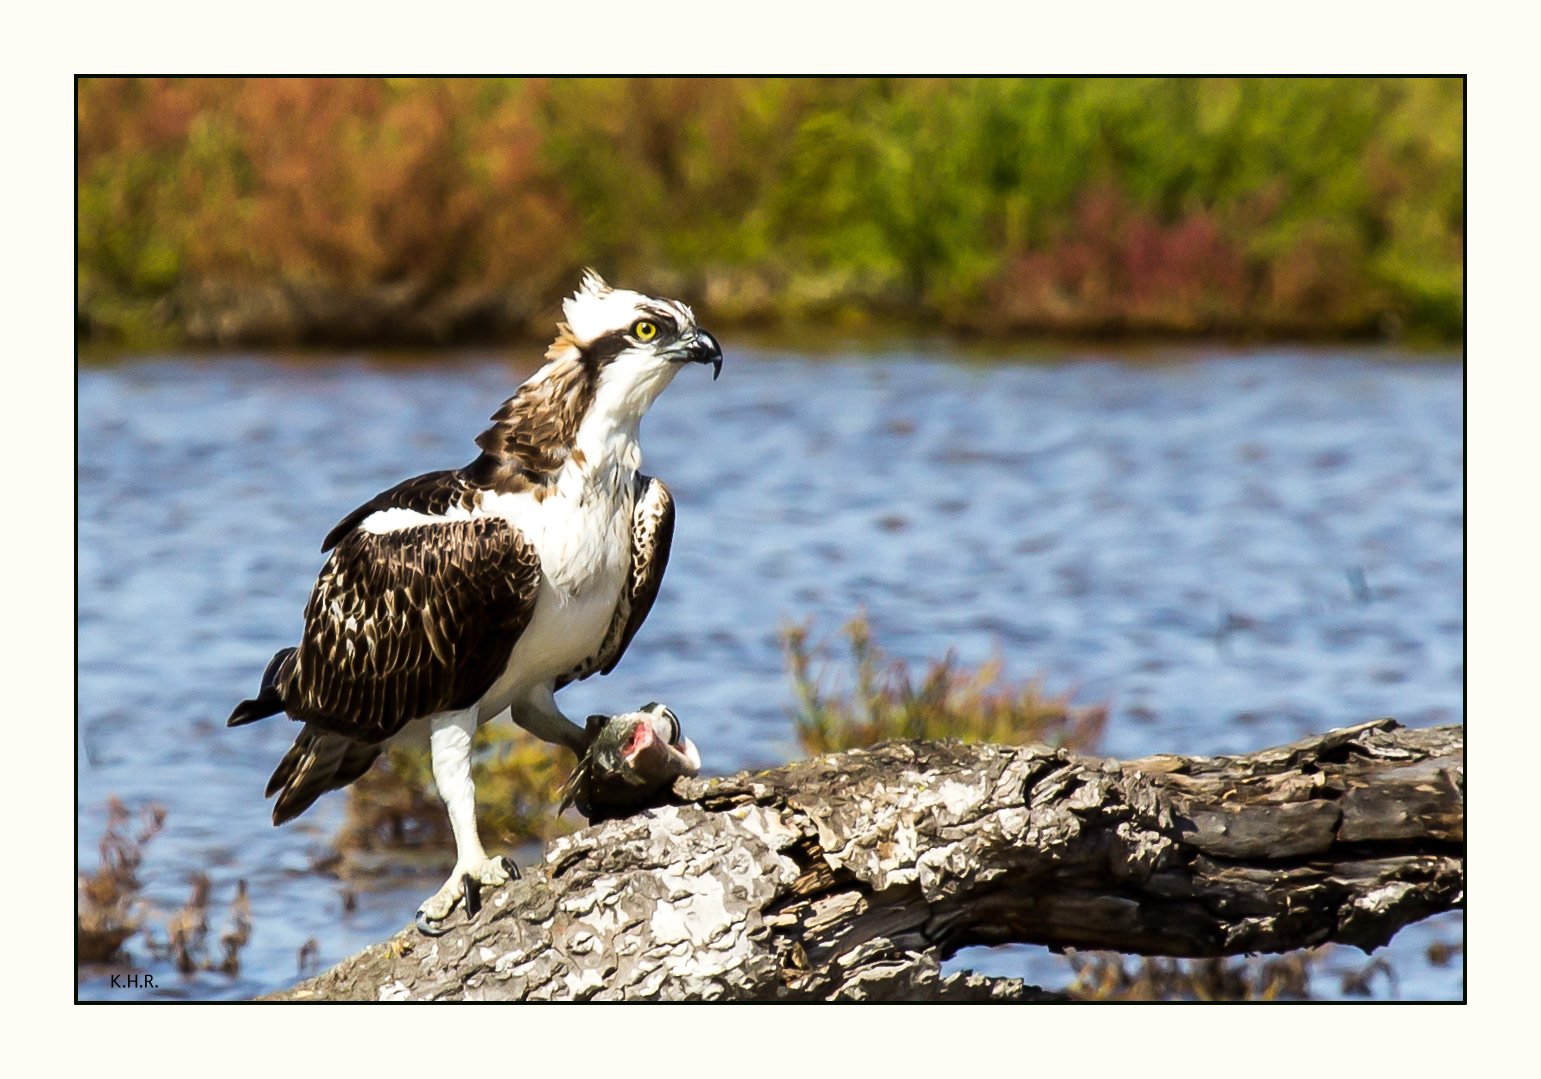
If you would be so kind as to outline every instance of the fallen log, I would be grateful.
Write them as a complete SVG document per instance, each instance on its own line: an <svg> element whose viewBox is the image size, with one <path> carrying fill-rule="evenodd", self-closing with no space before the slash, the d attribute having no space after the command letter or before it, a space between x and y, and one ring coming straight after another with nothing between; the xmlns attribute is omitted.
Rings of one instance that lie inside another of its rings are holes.
<svg viewBox="0 0 1541 1079"><path fill-rule="evenodd" d="M558 839L522 877L481 896L481 912L435 940L411 928L269 999L1028 999L1052 997L1017 980L940 974L940 962L964 946L1018 942L1186 958L1284 951L1336 941L1373 950L1409 923L1464 905L1464 730L1458 726L1409 730L1388 718L1240 757L1101 759L1046 747L900 741L816 758L760 773L676 781L667 804Z"/></svg>

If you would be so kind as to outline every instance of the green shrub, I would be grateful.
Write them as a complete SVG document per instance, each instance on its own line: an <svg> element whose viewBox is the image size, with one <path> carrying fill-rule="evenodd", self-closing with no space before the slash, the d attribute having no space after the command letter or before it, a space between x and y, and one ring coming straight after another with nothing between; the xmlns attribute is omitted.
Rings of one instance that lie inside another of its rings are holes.
<svg viewBox="0 0 1541 1079"><path fill-rule="evenodd" d="M1461 335L1464 322L1464 87L1460 79L81 79L78 89L79 324L83 334L133 342L181 334L202 340L446 340L548 331L554 303L586 262L621 281L686 297L716 322L826 322L996 331Z"/></svg>
<svg viewBox="0 0 1541 1079"><path fill-rule="evenodd" d="M540 740L510 723L479 727L473 743L472 777L475 786L477 823L484 844L493 852L506 852L528 841L545 841L570 832L582 822L576 814L557 816L561 786L575 763L571 751ZM431 759L428 749L393 746L374 767L349 788L345 824L334 845L341 851L453 850L453 833L433 782Z"/></svg>

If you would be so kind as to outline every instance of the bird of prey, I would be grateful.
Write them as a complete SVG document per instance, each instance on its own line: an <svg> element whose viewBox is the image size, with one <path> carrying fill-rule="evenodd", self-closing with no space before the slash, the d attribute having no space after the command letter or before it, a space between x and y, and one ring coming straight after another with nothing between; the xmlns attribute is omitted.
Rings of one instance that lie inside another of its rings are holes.
<svg viewBox="0 0 1541 1079"><path fill-rule="evenodd" d="M481 453L466 467L409 478L349 513L325 538L321 551L331 551L308 602L300 644L277 652L263 674L258 695L237 705L227 723L234 727L282 712L305 725L267 783L276 826L304 812L320 795L359 779L391 740L428 732L435 785L447 808L456 844L457 862L448 881L418 909L418 926L435 934L461 898L472 909L477 885L507 881L513 865L486 855L477 831L470 755L474 730L503 713L539 738L571 748L586 765L570 790L587 791L607 765L584 758L605 723L579 727L560 712L552 694L566 684L614 669L654 603L667 562L674 525L673 497L662 481L640 473L639 421L686 363L711 364L714 380L723 364L720 347L685 304L610 287L591 270L563 306L565 319L542 367L501 406L476 441ZM650 704L646 731L603 759L656 779L697 772L700 757L669 710Z"/></svg>

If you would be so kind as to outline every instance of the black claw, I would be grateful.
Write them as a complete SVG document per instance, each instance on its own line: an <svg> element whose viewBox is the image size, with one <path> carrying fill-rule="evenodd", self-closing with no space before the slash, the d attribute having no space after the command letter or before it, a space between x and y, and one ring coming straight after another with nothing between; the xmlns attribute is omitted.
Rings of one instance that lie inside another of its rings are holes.
<svg viewBox="0 0 1541 1079"><path fill-rule="evenodd" d="M515 880L521 879L521 875L517 866L512 859L506 856L499 856L510 878Z"/></svg>
<svg viewBox="0 0 1541 1079"><path fill-rule="evenodd" d="M468 873L462 875L462 881L468 919L473 918L478 914L481 908L480 889L479 883Z"/></svg>
<svg viewBox="0 0 1541 1079"><path fill-rule="evenodd" d="M426 936L433 937L440 937L449 932L449 926L444 922L435 923L427 916L425 911L418 909L415 918L415 923L420 932Z"/></svg>

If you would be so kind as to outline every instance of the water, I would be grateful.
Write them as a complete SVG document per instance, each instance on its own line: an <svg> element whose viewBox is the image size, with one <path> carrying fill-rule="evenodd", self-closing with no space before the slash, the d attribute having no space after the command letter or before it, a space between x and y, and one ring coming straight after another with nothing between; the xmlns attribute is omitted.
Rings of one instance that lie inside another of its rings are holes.
<svg viewBox="0 0 1541 1079"><path fill-rule="evenodd" d="M953 649L965 664L1002 656L1014 677L1043 673L1050 689L1113 705L1104 754L1242 752L1388 714L1411 726L1463 722L1463 405L1461 365L1376 354L1271 349L1224 355L1174 351L1142 364L1081 355L1056 362L966 358L940 350L816 356L730 347L720 383L687 369L643 421L644 468L670 483L679 511L669 577L648 622L615 674L567 688L558 699L569 715L619 711L657 698L675 707L712 773L772 765L796 756L777 629L812 615L822 637L864 607L882 648L915 664ZM362 893L348 910L340 881L309 869L340 821L342 794L329 795L297 822L275 830L260 791L294 731L279 719L231 731L222 722L277 648L297 641L323 534L351 508L408 475L466 463L488 415L529 371L494 355L409 364L341 356L326 362L249 357L143 359L79 371L79 865L94 869L108 795L166 805L167 828L146 850L147 900L168 911L185 901L190 871L211 873L215 930L238 877L250 881L255 930L239 976L182 977L130 947L168 995L239 998L294 982L300 946L313 937L323 967L400 928L436 880ZM1461 997L1460 962L1440 970L1422 958L1427 939L1461 940L1461 914L1406 930L1395 943L1401 996ZM1065 962L1038 948L967 952L950 963L1062 985ZM120 998L101 972L87 972L81 996Z"/></svg>

